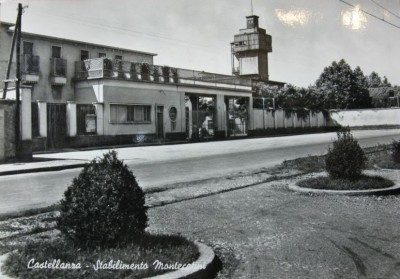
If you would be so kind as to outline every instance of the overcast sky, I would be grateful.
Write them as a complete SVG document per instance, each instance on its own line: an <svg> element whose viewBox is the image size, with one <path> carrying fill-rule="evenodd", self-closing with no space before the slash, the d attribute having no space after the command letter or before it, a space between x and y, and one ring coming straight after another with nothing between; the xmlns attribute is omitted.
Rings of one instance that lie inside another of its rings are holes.
<svg viewBox="0 0 400 279"><path fill-rule="evenodd" d="M231 64L230 43L238 30L246 26L245 17L251 13L250 0L63 0L33 0L27 1L1 0L1 21L15 22L17 2L30 5L23 15L23 30L48 35L157 53L154 64L215 72L225 74L231 74ZM358 11L338 0L253 0L254 14L260 16L260 27L264 28L272 37L273 52L269 54L269 69L270 79L294 84L298 86L307 86L315 82L324 67L343 58L353 67L360 66L366 75L376 70L382 77L386 75L391 83L400 85L400 0L345 0L351 4L360 6ZM398 28L363 13L361 9L398 26Z"/></svg>

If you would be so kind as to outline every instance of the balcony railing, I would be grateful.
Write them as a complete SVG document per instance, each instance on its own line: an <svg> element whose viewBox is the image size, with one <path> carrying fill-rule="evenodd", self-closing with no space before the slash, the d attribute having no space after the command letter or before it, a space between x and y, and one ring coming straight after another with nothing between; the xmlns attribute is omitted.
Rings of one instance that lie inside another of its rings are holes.
<svg viewBox="0 0 400 279"><path fill-rule="evenodd" d="M76 62L75 67L75 79L79 80L103 78L107 78L127 80L138 81L144 81L162 83L179 83L195 85L251 90L252 83L250 79L242 79L234 76L222 75L200 71L189 70L170 67L166 66L150 65L146 63L137 63L117 60L113 61L107 58L95 58Z"/></svg>
<svg viewBox="0 0 400 279"><path fill-rule="evenodd" d="M67 61L66 59L58 58L51 58L51 76L56 77L66 77L67 71Z"/></svg>
<svg viewBox="0 0 400 279"><path fill-rule="evenodd" d="M39 68L40 61L40 58L41 57L28 54L24 54L23 56L22 63L23 61L22 69L22 73L24 74L35 75L39 75L40 66Z"/></svg>

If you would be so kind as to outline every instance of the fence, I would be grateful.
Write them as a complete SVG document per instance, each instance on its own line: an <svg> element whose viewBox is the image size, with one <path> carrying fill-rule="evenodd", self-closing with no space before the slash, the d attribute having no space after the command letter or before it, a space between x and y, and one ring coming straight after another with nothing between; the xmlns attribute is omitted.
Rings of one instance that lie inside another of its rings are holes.
<svg viewBox="0 0 400 279"><path fill-rule="evenodd" d="M267 129L290 128L314 128L325 127L330 123L328 122L323 112L305 111L297 112L278 109L279 110L270 110L254 109L253 112L254 129Z"/></svg>

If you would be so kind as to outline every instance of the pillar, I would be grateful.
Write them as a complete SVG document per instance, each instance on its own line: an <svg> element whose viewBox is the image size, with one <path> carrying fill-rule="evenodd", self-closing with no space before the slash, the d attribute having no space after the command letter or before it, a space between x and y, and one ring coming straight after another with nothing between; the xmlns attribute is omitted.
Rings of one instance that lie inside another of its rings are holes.
<svg viewBox="0 0 400 279"><path fill-rule="evenodd" d="M39 133L40 137L47 137L47 103L43 101L37 101L38 107L38 115L39 129Z"/></svg>
<svg viewBox="0 0 400 279"><path fill-rule="evenodd" d="M248 130L254 130L256 129L255 124L254 117L253 102L253 98L251 97L249 97L248 104L248 108L247 106L248 112Z"/></svg>
<svg viewBox="0 0 400 279"><path fill-rule="evenodd" d="M100 135L104 135L104 104L102 103L93 103L94 107L95 105L96 113L96 126L97 134Z"/></svg>
<svg viewBox="0 0 400 279"><path fill-rule="evenodd" d="M67 114L66 118L67 122L67 136L70 137L75 137L77 134L77 119L76 112L77 114L76 107L76 103L69 101L67 103Z"/></svg>
<svg viewBox="0 0 400 279"><path fill-rule="evenodd" d="M221 94L221 95L218 94L215 99L216 103L216 110L217 108L216 119L217 123L218 131L215 132L215 137L223 137L227 136L227 132L226 113L225 100L225 96Z"/></svg>
<svg viewBox="0 0 400 279"><path fill-rule="evenodd" d="M192 137L193 129L193 115L192 117L193 112L192 107L192 103L190 99L190 97L187 103L187 106L189 111L188 116L188 126L189 124L188 131L188 137L190 138ZM185 114L186 112L186 105L185 107Z"/></svg>
<svg viewBox="0 0 400 279"><path fill-rule="evenodd" d="M20 149L17 156L19 159L26 160L32 160L32 117L31 113L32 107L31 101L32 91L32 87L26 86L21 88L21 96L20 119L20 125L21 131L20 129L21 140Z"/></svg>
<svg viewBox="0 0 400 279"><path fill-rule="evenodd" d="M22 141L28 140L32 140L32 125L31 120L32 122L31 111L32 107L31 100L31 88L29 87L23 87L21 90L21 137Z"/></svg>

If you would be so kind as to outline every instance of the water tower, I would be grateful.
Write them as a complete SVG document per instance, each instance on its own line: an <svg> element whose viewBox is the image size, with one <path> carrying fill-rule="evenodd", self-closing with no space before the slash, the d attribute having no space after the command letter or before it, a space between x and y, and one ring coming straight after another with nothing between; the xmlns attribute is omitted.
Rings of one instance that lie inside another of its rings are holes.
<svg viewBox="0 0 400 279"><path fill-rule="evenodd" d="M258 16L254 15L246 16L247 24L247 28L243 29L240 29L239 34L234 35L234 42L231 43L232 57L232 73L237 76L247 78L263 81L269 81L268 66L268 53L272 51L272 37L266 33L265 29L259 28Z"/></svg>

